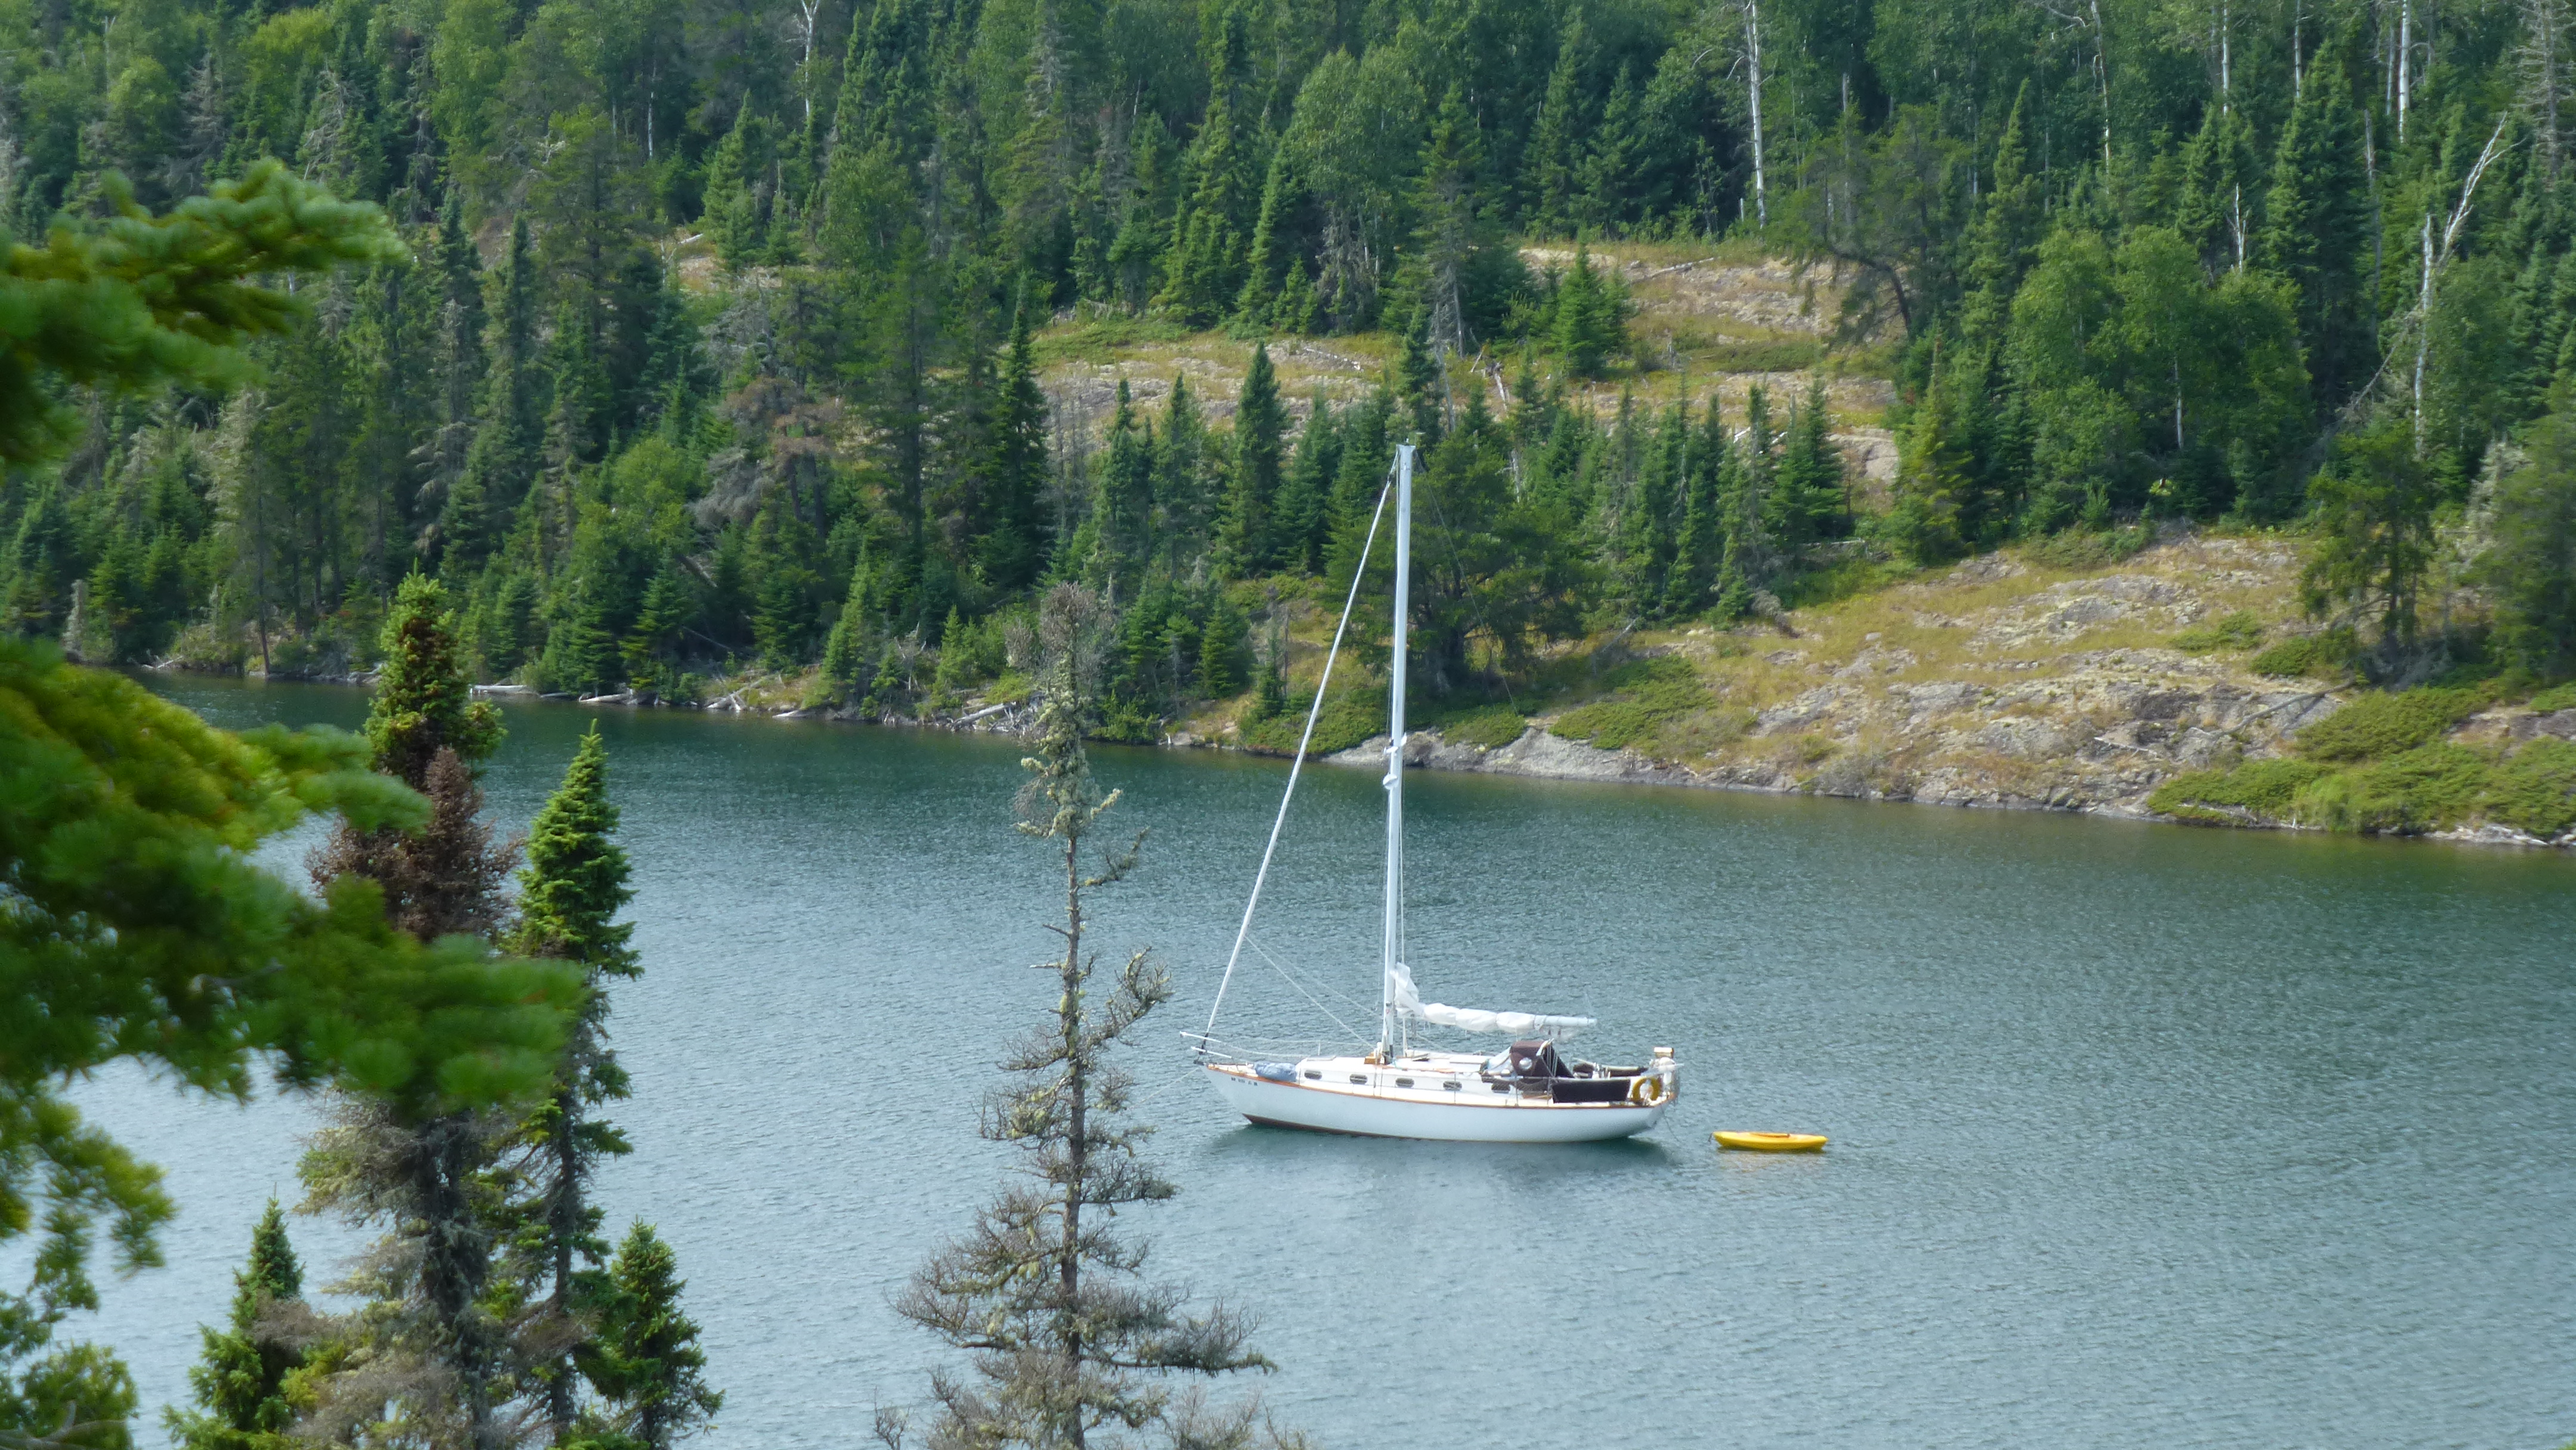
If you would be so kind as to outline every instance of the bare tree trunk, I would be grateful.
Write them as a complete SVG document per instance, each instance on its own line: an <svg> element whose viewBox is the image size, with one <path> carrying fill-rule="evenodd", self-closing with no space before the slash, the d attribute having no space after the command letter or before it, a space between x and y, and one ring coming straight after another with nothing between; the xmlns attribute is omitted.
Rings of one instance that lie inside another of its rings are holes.
<svg viewBox="0 0 2576 1450"><path fill-rule="evenodd" d="M1764 135L1762 110L1763 88L1763 69L1759 12L1759 0L1746 0L1744 17L1749 74L1749 102L1754 192L1758 227L1767 229L1767 194L1765 176Z"/></svg>
<svg viewBox="0 0 2576 1450"><path fill-rule="evenodd" d="M1083 1042L1083 978L1080 957L1083 924L1078 831L1066 832L1064 847L1067 876L1066 952L1061 968L1060 1020L1066 1056L1067 1152L1059 1261L1061 1348L1068 1374L1078 1381L1082 1371L1084 1348L1080 1314L1081 1213L1087 1169L1088 1046ZM1077 1403L1064 1430L1064 1442L1079 1450L1086 1444L1081 1408Z"/></svg>
<svg viewBox="0 0 2576 1450"><path fill-rule="evenodd" d="M2422 226L2422 267L2419 296L2416 348L2412 382L2414 440L2416 458L2422 458L2426 450L2427 429L2423 403L2424 380L2429 341L2434 269L2432 212L2426 211Z"/></svg>
<svg viewBox="0 0 2576 1450"><path fill-rule="evenodd" d="M2400 23L2395 72L2395 87L2397 138L2402 145L2408 118L2412 37L2412 0L2400 0Z"/></svg>

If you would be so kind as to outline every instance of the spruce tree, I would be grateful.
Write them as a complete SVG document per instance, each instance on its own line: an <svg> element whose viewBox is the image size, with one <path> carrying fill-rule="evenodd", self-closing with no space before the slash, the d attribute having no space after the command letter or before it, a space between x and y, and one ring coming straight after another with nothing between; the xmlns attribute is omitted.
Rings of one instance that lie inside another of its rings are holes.
<svg viewBox="0 0 2576 1450"><path fill-rule="evenodd" d="M1193 326L1207 326L1228 313L1244 286L1248 234L1254 223L1261 190L1255 116L1246 116L1242 84L1249 66L1247 21L1239 4L1228 4L1211 30L1211 99L1188 158L1188 173L1196 182L1175 218L1164 288L1157 301Z"/></svg>
<svg viewBox="0 0 2576 1450"><path fill-rule="evenodd" d="M1606 288L1592 265L1588 245L1579 247L1571 269L1558 281L1554 312L1553 343L1569 377L1587 381L1601 376L1609 356L1625 347L1624 323L1618 299Z"/></svg>
<svg viewBox="0 0 2576 1450"><path fill-rule="evenodd" d="M1831 416L1822 376L1812 378L1805 398L1796 406L1778 461L1770 498L1771 524L1783 548L1793 552L1805 545L1832 536L1845 509L1845 482L1841 455L1831 436Z"/></svg>
<svg viewBox="0 0 2576 1450"><path fill-rule="evenodd" d="M294 1416L285 1380L307 1357L290 1342L297 1327L279 1323L280 1311L311 1313L302 1307L302 1270L289 1242L280 1205L272 1198L255 1229L247 1266L235 1274L236 1291L225 1329L201 1328L201 1360L188 1372L194 1411L165 1410L165 1423L177 1450L289 1450L298 1443L289 1433Z"/></svg>
<svg viewBox="0 0 2576 1450"><path fill-rule="evenodd" d="M1283 311L1294 311L1293 293L1303 287L1302 267L1284 280L1280 276L1280 252L1285 241L1280 234L1288 211L1294 204L1295 184L1287 150L1283 147L1273 154L1262 191L1261 201L1246 263L1246 277L1233 305L1236 322L1253 329L1271 328ZM1283 330L1302 330L1291 325Z"/></svg>
<svg viewBox="0 0 2576 1450"><path fill-rule="evenodd" d="M1034 580L1047 551L1040 505L1047 474L1047 401L1036 376L1028 302L1024 297L1015 312L1008 353L996 389L991 431L992 458L987 471L986 530L978 548L987 586L1002 592L1017 592Z"/></svg>
<svg viewBox="0 0 2576 1450"><path fill-rule="evenodd" d="M1486 216L1483 146L1462 85L1451 84L1434 118L1412 197L1418 222L1413 242L1426 311L1426 339L1438 355L1457 356L1470 350L1468 282L1478 251L1492 243Z"/></svg>
<svg viewBox="0 0 2576 1450"><path fill-rule="evenodd" d="M1216 542L1215 568L1218 578L1248 578L1266 571L1273 563L1274 516L1281 484L1282 443L1287 419L1266 345L1256 345L1237 406L1229 483Z"/></svg>
<svg viewBox="0 0 2576 1450"><path fill-rule="evenodd" d="M2215 101L2207 106L2202 127L2183 150L2182 181L2175 209L2175 226L2212 276L2243 268L2251 259L2258 212L2264 199L2249 128L2239 111Z"/></svg>
<svg viewBox="0 0 2576 1450"><path fill-rule="evenodd" d="M367 1287L375 1302L338 1325L352 1363L373 1363L370 1373L333 1375L317 1387L313 1423L323 1436L360 1434L393 1419L482 1447L496 1436L518 1354L508 1326L488 1302L503 1206L493 1170L516 1127L509 1112L456 1106L433 1095L386 1098L346 1094L335 1099L300 1168L308 1191L307 1208L390 1229ZM365 728L376 768L428 796L430 817L420 830L342 828L311 863L317 883L361 876L381 886L390 920L423 942L455 935L492 937L508 914L500 886L517 857L517 843L494 843L473 771L501 742L497 711L470 698L443 589L417 574L404 581L383 632L385 658ZM390 1398L378 1371L406 1364L418 1374Z"/></svg>
<svg viewBox="0 0 2576 1450"><path fill-rule="evenodd" d="M1663 611L1673 617L1692 618L1708 607L1724 559L1726 534L1720 486L1729 447L1720 398L1712 390L1697 443L1691 450L1683 488L1673 563Z"/></svg>
<svg viewBox="0 0 2576 1450"><path fill-rule="evenodd" d="M517 954L576 963L585 973L586 1002L569 1030L550 1101L523 1122L519 1135L532 1155L525 1186L513 1208L512 1258L520 1281L544 1286L544 1304L562 1348L535 1369L544 1389L546 1413L558 1445L572 1432L577 1404L573 1367L582 1344L596 1331L599 1293L597 1269L607 1252L591 1187L599 1158L629 1153L629 1142L596 1109L628 1095L628 1079L607 1044L608 980L639 977L641 968L629 944L632 927L613 920L632 895L627 858L613 840L619 812L607 797L605 746L595 726L583 738L564 778L532 822L520 882L519 919L506 944Z"/></svg>
<svg viewBox="0 0 2576 1450"><path fill-rule="evenodd" d="M2017 95L1995 154L1991 186L1982 197L1976 223L1969 234L1966 279L1970 290L1961 310L1961 331L1970 338L1992 344L2001 340L2008 321L2011 299L2030 266L2046 220L2039 179L2029 171L2025 139L2025 115L2030 98L2026 81Z"/></svg>
<svg viewBox="0 0 2576 1450"><path fill-rule="evenodd" d="M650 1225L638 1221L629 1230L607 1272L599 1336L581 1350L583 1368L611 1407L598 1426L610 1434L592 1437L606 1447L620 1442L647 1450L662 1450L711 1423L725 1396L705 1383L705 1353L698 1343L699 1326L682 1312L679 1301L686 1284L676 1274L676 1256Z"/></svg>
<svg viewBox="0 0 2576 1450"><path fill-rule="evenodd" d="M1185 575L1207 545L1212 514L1206 471L1207 437L1199 408L1183 374L1175 374L1155 460L1153 532L1159 544L1162 566L1171 576Z"/></svg>
<svg viewBox="0 0 2576 1450"><path fill-rule="evenodd" d="M1202 1317L1183 1313L1178 1290L1137 1281L1145 1250L1118 1237L1109 1224L1120 1209L1167 1199L1177 1191L1139 1156L1148 1129L1128 1118L1133 1079L1110 1055L1171 992L1168 976L1140 950L1105 985L1096 981L1097 956L1086 944L1088 896L1132 872L1143 838L1088 859L1087 845L1119 794L1100 790L1082 743L1095 723L1108 618L1095 596L1066 584L1049 591L1041 610L1042 698L1027 780L1014 803L1021 833L1046 843L1061 865L1063 955L1041 966L1054 978L1052 1010L1004 1059L1009 1082L984 1116L985 1136L1021 1149L1028 1181L979 1211L974 1229L930 1258L896 1300L897 1311L973 1357L971 1378L935 1372L931 1388L940 1410L933 1443L1081 1447L1102 1428L1142 1429L1171 1410L1165 1375L1209 1375L1267 1366L1246 1348L1246 1325L1221 1305Z"/></svg>
<svg viewBox="0 0 2576 1450"><path fill-rule="evenodd" d="M1322 567L1322 556L1328 541L1332 490L1339 466L1341 449L1339 429L1329 400L1320 393L1313 398L1306 423L1300 431L1293 460L1284 478L1275 520L1276 563L1282 568L1312 575Z"/></svg>
<svg viewBox="0 0 2576 1450"><path fill-rule="evenodd" d="M1156 450L1151 427L1137 417L1128 383L1122 377L1098 470L1089 521L1095 537L1095 555L1083 563L1083 579L1101 590L1114 605L1121 583L1131 599L1139 586L1145 561L1150 557L1155 493Z"/></svg>
<svg viewBox="0 0 2576 1450"><path fill-rule="evenodd" d="M2300 334L2319 407L2338 407L2367 377L2371 366L2370 315L2365 269L2374 217L2373 197L2362 153L2363 128L2352 99L2345 58L2359 42L2349 26L2321 50L2280 140L2265 201L2261 241L2264 264L2297 284Z"/></svg>
<svg viewBox="0 0 2576 1450"><path fill-rule="evenodd" d="M1581 71L1583 64L1584 36L1580 10L1569 11L1558 36L1556 55L1547 80L1544 96L1525 157L1522 188L1531 232L1543 236L1565 236L1574 228L1579 161L1579 138L1583 128Z"/></svg>
<svg viewBox="0 0 2576 1450"><path fill-rule="evenodd" d="M1197 673L1200 693L1210 698L1227 699L1241 692L1245 684L1247 657L1248 626L1241 612L1221 592L1210 608L1199 642Z"/></svg>
<svg viewBox="0 0 2576 1450"><path fill-rule="evenodd" d="M494 337L476 432L466 454L462 472L444 505L439 526L453 573L476 568L491 553L534 478L541 459L545 411L537 321L540 285L525 216L514 221L508 258L499 283L499 303L493 318Z"/></svg>

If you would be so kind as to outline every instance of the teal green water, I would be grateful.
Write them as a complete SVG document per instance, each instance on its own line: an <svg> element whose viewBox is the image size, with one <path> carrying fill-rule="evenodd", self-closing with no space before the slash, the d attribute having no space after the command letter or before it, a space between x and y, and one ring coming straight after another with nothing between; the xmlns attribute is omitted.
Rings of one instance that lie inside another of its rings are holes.
<svg viewBox="0 0 2576 1450"><path fill-rule="evenodd" d="M1686 1092L1656 1135L1624 1144L1548 1149L1340 1140L1230 1122L1161 1031L1136 1059L1177 1201L1130 1217L1162 1272L1259 1314L1269 1403L1334 1446L1655 1434L1688 1446L2558 1446L2576 1429L2576 862L2542 854L1704 793L1419 775L1409 780L1411 960L1428 996L1471 1005L1593 1013L1600 1056L1676 1048ZM696 715L606 713L647 976L618 990L614 1028L637 1095L617 1112L639 1150L607 1175L612 1214L651 1217L678 1246L727 1405L717 1445L855 1444L875 1403L919 1401L938 1348L886 1308L901 1278L997 1186L1005 1161L972 1131L992 1059L1049 996L1025 965L1049 951L1047 863L1007 825L1019 754L1008 741ZM197 1322L218 1316L261 1200L288 1196L303 1102L216 1108L124 1074L84 1090L93 1112L166 1165L184 1207L167 1268L114 1287L97 1332L129 1353L151 1402L182 1393ZM1276 762L1105 748L1094 761L1149 839L1144 871L1100 902L1103 947L1154 946L1179 984L1169 1034L1202 1021L1285 772ZM1259 939L1346 1020L1373 1011L1381 790L1369 771L1309 772ZM497 816L521 824L562 771L587 712L522 706L487 783ZM357 691L154 680L222 725L359 718ZM1228 999L1230 1029L1330 1036L1330 1021L1264 962L1251 962ZM1822 1157L1717 1154L1715 1127L1830 1132ZM355 1240L309 1220L297 1232L318 1269Z"/></svg>

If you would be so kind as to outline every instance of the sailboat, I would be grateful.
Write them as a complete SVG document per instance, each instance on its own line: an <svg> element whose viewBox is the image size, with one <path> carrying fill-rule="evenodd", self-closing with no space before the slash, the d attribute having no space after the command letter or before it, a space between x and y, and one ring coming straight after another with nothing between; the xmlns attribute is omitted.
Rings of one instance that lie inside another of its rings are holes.
<svg viewBox="0 0 2576 1450"><path fill-rule="evenodd" d="M1386 774L1386 854L1378 1031L1375 1046L1360 1052L1272 1058L1236 1050L1215 1036L1217 1015L1244 948L1387 501L1381 496L1250 896L1204 1033L1191 1034L1201 1070L1228 1105L1254 1123L1364 1136L1451 1141L1564 1142L1625 1138L1655 1127L1678 1095L1678 1069L1669 1047L1657 1047L1643 1065L1607 1066L1572 1057L1563 1047L1568 1036L1595 1023L1589 1017L1461 1008L1423 1000L1403 957L1404 769L1411 498L1415 448L1399 445L1389 489L1394 505L1393 627ZM1414 1041L1417 1026L1504 1038L1509 1046L1490 1052L1448 1050Z"/></svg>

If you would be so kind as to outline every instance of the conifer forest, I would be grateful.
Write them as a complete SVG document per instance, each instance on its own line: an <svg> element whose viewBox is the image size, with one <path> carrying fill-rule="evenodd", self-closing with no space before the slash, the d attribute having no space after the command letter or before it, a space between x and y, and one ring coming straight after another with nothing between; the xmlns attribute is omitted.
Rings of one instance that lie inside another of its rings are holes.
<svg viewBox="0 0 2576 1450"><path fill-rule="evenodd" d="M1424 445L1428 579L1417 591L1426 689L1472 695L1588 629L1749 616L1850 585L1865 560L1942 561L2001 544L2178 519L2307 531L2312 602L2394 676L2474 658L2548 679L2571 665L2571 492L2556 391L2576 360L2567 19L2552 2L1839 3L1495 0L1379 5L1188 0L340 4L293 7L19 0L0 105L0 219L25 247L131 208L155 213L268 157L333 196L381 206L401 245L300 285L308 323L258 344L248 387L66 395L62 451L14 460L0 492L0 617L89 659L328 675L367 668L398 581L420 571L451 592L476 679L679 702L754 669L798 675L811 703L905 710L1008 670L1040 585L1081 580L1121 612L1108 734L1145 739L1190 704L1259 685L1271 605L1352 567L1395 442ZM1583 249L1622 240L1745 244L1838 280L1833 348L1750 399L1611 403L1671 365L1629 337L1626 281ZM1236 399L1177 384L1076 416L1040 385L1043 366L1095 337L1148 328L1256 346ZM1857 492L1820 383L1826 372L1891 377L1898 472ZM1383 341L1369 392L1318 408L1282 387L1271 354L1318 340ZM2427 576L2440 530L2475 531L2477 610L2436 609Z"/></svg>

